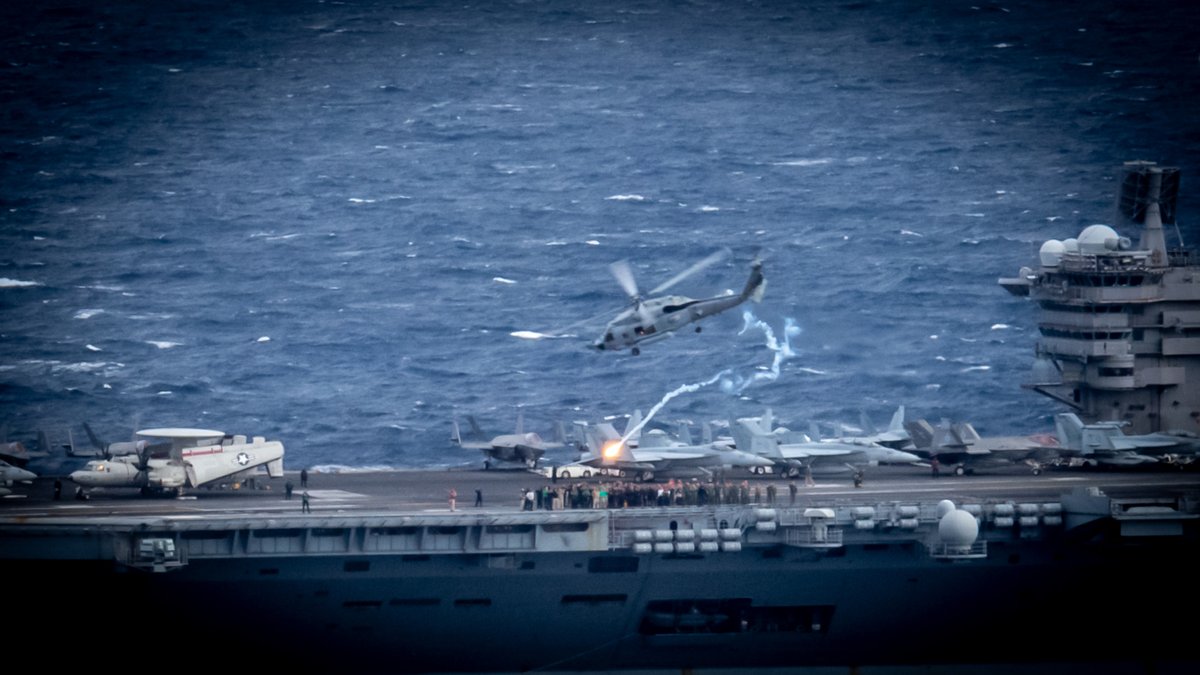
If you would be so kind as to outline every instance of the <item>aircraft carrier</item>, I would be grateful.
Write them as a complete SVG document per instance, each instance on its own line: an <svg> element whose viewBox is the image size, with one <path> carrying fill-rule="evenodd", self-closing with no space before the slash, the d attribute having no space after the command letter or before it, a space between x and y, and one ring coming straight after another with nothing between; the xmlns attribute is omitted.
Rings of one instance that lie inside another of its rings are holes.
<svg viewBox="0 0 1200 675"><path fill-rule="evenodd" d="M102 490L85 501L55 499L45 478L21 498L0 502L0 567L4 571L7 644L13 647L69 638L77 653L37 652L61 665L153 669L188 667L311 672L426 672L725 671L737 669L822 669L1020 672L1024 666L1056 672L1196 672L1194 571L1200 561L1200 488L1193 473L1172 469L1131 472L1048 471L1035 477L1017 466L985 476L935 478L913 467L879 467L860 488L846 479L801 487L793 500L786 480L745 476L752 486L776 485L783 496L746 503L524 511L518 495L550 480L524 471L462 471L311 475L311 514L280 489L196 490L183 499L140 499L134 490ZM1035 382L1074 391L1059 399L1096 419L1127 419L1141 427L1196 430L1196 390L1186 387L1200 356L1200 269L1185 253L1160 247L1163 170L1138 163L1119 200L1142 203L1143 249L1103 230L1043 250L1041 267L1000 283L1038 299L1044 311L1038 352L1051 360L1060 379ZM445 494L453 486L463 498L452 511Z"/></svg>

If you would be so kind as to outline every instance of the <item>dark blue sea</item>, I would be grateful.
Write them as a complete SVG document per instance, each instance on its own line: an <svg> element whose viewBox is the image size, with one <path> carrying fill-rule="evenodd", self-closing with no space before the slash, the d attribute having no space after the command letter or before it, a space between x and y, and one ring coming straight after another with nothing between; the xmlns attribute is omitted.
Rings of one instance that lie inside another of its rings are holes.
<svg viewBox="0 0 1200 675"><path fill-rule="evenodd" d="M1173 1L1014 2L567 0L489 2L289 1L52 1L5 3L0 13L0 419L6 438L31 443L41 429L56 443L86 444L84 421L112 442L147 427L203 427L282 440L292 469L446 467L481 463L479 454L451 445L451 421L472 416L490 433L511 432L517 420L548 437L557 421L614 419L668 399L653 422L714 421L771 410L789 426L859 421L860 410L881 426L900 404L911 418L970 420L983 435L1046 432L1060 406L1021 387L1033 364L1037 308L996 285L1033 261L1042 242L1114 220L1115 178L1125 160L1150 160L1183 170L1179 235L1195 245L1200 201L1200 5ZM723 247L730 256L670 290L700 298L742 288L753 256L761 256L768 284L763 301L719 315L631 356L587 347L628 300L608 266L627 259L645 291ZM519 330L558 336L534 340L513 336Z"/></svg>

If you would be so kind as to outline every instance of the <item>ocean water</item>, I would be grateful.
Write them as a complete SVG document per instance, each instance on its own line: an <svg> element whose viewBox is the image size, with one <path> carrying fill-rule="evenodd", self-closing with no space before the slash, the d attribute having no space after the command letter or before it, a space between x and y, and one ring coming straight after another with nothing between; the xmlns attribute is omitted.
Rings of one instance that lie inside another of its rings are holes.
<svg viewBox="0 0 1200 675"><path fill-rule="evenodd" d="M451 445L451 420L474 416L487 431L504 434L517 423L548 436L557 421L608 419L651 408L684 385L716 381L668 400L654 421L714 421L772 410L786 425L857 420L861 410L882 426L900 404L911 418L970 420L984 435L1045 432L1059 406L1020 387L1034 361L1035 308L996 285L1033 261L1041 243L1111 219L1119 166L1137 159L1182 167L1181 235L1195 244L1200 148L1199 5L1175 2L756 2L647 0L488 2L56 2L0 7L0 206L0 420L8 439L30 441L44 428L54 442L84 443L85 420L108 440L125 440L139 427L196 426L283 440L290 468L436 467L479 463L480 455ZM627 259L646 290L722 247L730 257L676 285L671 292L700 298L742 288L752 257L761 256L768 284L763 301L705 320L702 334L686 331L632 354L595 352L587 346L628 301L608 267ZM783 352L777 341L790 318L798 329ZM561 336L537 341L511 335L520 330Z"/></svg>

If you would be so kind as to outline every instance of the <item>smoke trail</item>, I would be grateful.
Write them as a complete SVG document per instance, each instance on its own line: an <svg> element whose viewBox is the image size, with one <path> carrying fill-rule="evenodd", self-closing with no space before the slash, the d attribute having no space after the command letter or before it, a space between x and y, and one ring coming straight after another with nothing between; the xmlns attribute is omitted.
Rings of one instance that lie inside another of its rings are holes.
<svg viewBox="0 0 1200 675"><path fill-rule="evenodd" d="M751 311L747 310L743 313L744 325L739 335L755 327L765 334L765 346L774 352L773 362L769 371L755 373L749 377L738 375L730 369L723 370L707 380L701 382L683 385L668 393L656 404L649 411L636 426L628 430L621 439L622 444L643 428L670 400L684 393L690 393L719 382L721 391L730 395L739 395L748 388L756 383L776 380L779 376L783 361L796 355L790 343L791 339L802 331L791 318L785 319L782 344L776 337L774 332L768 324L755 317Z"/></svg>
<svg viewBox="0 0 1200 675"><path fill-rule="evenodd" d="M771 327L763 321L755 317L749 309L743 313L744 324L739 336L752 328L757 328L764 333L767 347L774 352L773 364L768 372L758 372L747 378L736 374L721 382L721 391L731 395L739 395L752 385L761 382L775 381L779 376L783 361L796 355L791 345L791 339L802 331L792 318L786 318L782 344L778 341Z"/></svg>
<svg viewBox="0 0 1200 675"><path fill-rule="evenodd" d="M637 432L641 430L667 402L679 395L696 391L703 387L711 385L717 382L727 375L730 371L724 370L719 373L708 380L702 382L682 385L676 389L667 394L656 404L649 411L637 425L631 429L629 429L621 439L621 443L626 443L629 438Z"/></svg>

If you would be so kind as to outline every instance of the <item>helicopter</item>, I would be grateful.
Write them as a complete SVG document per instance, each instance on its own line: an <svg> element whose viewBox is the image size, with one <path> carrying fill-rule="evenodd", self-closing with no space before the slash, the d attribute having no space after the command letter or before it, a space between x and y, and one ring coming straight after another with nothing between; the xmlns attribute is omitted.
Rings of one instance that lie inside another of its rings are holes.
<svg viewBox="0 0 1200 675"><path fill-rule="evenodd" d="M703 299L695 299L677 295L657 296L663 291L728 255L728 249L713 254L650 291L651 297L645 298L640 294L630 264L623 260L610 264L610 271L630 298L630 305L609 322L604 331L590 346L601 351L619 351L628 347L633 355L639 355L641 345L667 337L682 327L741 304L749 299L759 303L765 290L766 282L762 272L762 262L757 256L753 259L749 279L740 294L729 294ZM694 331L702 332L698 324Z"/></svg>

